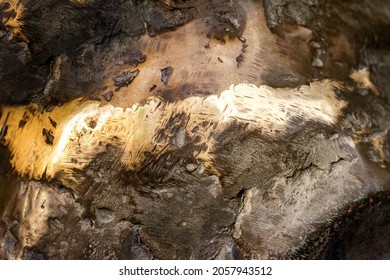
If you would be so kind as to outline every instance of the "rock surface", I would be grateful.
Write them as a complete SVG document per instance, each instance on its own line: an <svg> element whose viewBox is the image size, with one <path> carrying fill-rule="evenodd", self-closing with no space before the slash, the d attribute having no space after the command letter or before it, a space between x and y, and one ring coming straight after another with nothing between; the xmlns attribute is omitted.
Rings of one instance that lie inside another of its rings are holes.
<svg viewBox="0 0 390 280"><path fill-rule="evenodd" d="M0 0L0 62L0 259L341 259L390 259L390 253L390 122L389 46L390 6L386 1L309 1L305 0L223 1L92 0L38 1Z"/></svg>

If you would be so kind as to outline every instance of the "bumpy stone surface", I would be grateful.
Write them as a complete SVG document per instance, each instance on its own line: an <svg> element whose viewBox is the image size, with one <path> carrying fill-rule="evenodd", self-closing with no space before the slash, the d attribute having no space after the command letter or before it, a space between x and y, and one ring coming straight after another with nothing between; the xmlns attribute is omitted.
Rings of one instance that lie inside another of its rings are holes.
<svg viewBox="0 0 390 280"><path fill-rule="evenodd" d="M234 1L100 0L34 1L0 0L0 105L0 259L341 259L388 259L390 255L390 140L389 30L390 7L387 1L312 1L296 0Z"/></svg>

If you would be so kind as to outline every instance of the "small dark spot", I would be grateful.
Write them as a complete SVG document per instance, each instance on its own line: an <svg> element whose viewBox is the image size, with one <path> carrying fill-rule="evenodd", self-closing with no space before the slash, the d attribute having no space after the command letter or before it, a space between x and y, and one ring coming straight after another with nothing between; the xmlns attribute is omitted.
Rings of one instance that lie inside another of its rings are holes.
<svg viewBox="0 0 390 280"><path fill-rule="evenodd" d="M87 124L89 128L90 127L92 129L94 129L97 125L97 124L96 120L92 119L90 119Z"/></svg>
<svg viewBox="0 0 390 280"><path fill-rule="evenodd" d="M123 72L119 75L114 78L113 79L114 84L117 88L117 90L125 86L128 86L135 78L139 73L139 70L134 70L136 71L125 71Z"/></svg>
<svg viewBox="0 0 390 280"><path fill-rule="evenodd" d="M144 151L143 153L146 158L149 158L153 155L148 151Z"/></svg>
<svg viewBox="0 0 390 280"><path fill-rule="evenodd" d="M103 94L102 95L102 96L105 100L109 102L110 101L111 101L114 95L113 91L109 91Z"/></svg>
<svg viewBox="0 0 390 280"><path fill-rule="evenodd" d="M199 127L197 126L195 126L192 130L191 132L193 133L197 133L195 132L199 131Z"/></svg>
<svg viewBox="0 0 390 280"><path fill-rule="evenodd" d="M50 122L55 129L57 125L57 124L50 116L49 118Z"/></svg>
<svg viewBox="0 0 390 280"><path fill-rule="evenodd" d="M236 56L237 66L238 67L240 67L241 63L244 61L244 57L241 53L237 58Z"/></svg>
<svg viewBox="0 0 390 280"><path fill-rule="evenodd" d="M26 126L27 121L25 119L21 119L23 120L20 120L19 124L19 128L24 128L25 124Z"/></svg>
<svg viewBox="0 0 390 280"><path fill-rule="evenodd" d="M154 84L149 90L149 92L150 92L154 91L157 87L158 86Z"/></svg>
<svg viewBox="0 0 390 280"><path fill-rule="evenodd" d="M209 49L210 48L210 44L208 42L204 47L205 49Z"/></svg>
<svg viewBox="0 0 390 280"><path fill-rule="evenodd" d="M167 67L161 70L161 81L165 84L163 85L167 86L170 78L173 72L173 68L169 66L170 67Z"/></svg>
<svg viewBox="0 0 390 280"><path fill-rule="evenodd" d="M19 128L24 128L24 127L27 123L27 122L29 119L28 113L26 111L23 115L23 116L19 123ZM6 121L7 120L9 115L8 113L7 117Z"/></svg>
<svg viewBox="0 0 390 280"><path fill-rule="evenodd" d="M218 56L218 60L220 63L224 63L222 59L219 57Z"/></svg>
<svg viewBox="0 0 390 280"><path fill-rule="evenodd" d="M44 128L43 127L42 133L45 139L45 142L49 145L53 145L54 138L52 130L48 130Z"/></svg>

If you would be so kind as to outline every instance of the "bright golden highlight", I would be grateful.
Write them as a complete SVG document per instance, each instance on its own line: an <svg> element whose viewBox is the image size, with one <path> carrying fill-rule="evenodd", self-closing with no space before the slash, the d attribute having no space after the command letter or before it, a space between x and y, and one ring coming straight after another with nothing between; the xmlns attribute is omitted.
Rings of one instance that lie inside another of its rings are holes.
<svg viewBox="0 0 390 280"><path fill-rule="evenodd" d="M136 170L145 158L144 150L157 154L164 150L176 149L185 145L188 139L200 138L202 143L207 144L208 149L194 156L203 161L206 166L210 164L212 157L209 153L215 144L215 137L222 132L233 122L248 124L249 129L261 129L263 135L274 139L281 138L292 129L296 129L298 119L303 127L308 120L330 125L334 124L346 103L337 99L333 90L338 84L328 81L313 83L309 86L303 86L298 89L275 89L265 86L258 87L254 85L246 84L233 85L218 96L214 95L207 97L190 97L182 101L167 103L158 98L150 98L144 106L135 105L130 108L116 108L111 105L99 106L99 102L77 100L56 108L51 112L39 113L35 105L4 108L0 123L9 126L4 139L12 154L11 164L20 174L39 180L44 176L48 179L55 177L57 173L61 173L61 179L69 188L82 182L75 175L75 170L83 170L101 152L105 151L107 143L123 150L119 161L130 170ZM186 114L187 123L178 130L172 131L163 139L158 139L159 132L167 128L172 116ZM203 123L214 123L204 127Z"/></svg>

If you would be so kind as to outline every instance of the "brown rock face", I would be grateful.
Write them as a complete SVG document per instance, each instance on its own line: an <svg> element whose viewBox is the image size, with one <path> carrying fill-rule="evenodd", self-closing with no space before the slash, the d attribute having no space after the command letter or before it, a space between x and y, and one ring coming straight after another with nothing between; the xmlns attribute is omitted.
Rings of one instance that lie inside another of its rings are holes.
<svg viewBox="0 0 390 280"><path fill-rule="evenodd" d="M234 1L70 0L64 1L44 0L34 1L0 0L0 141L0 259L340 259L390 259L390 126L389 42L390 6L386 1L285 1Z"/></svg>

